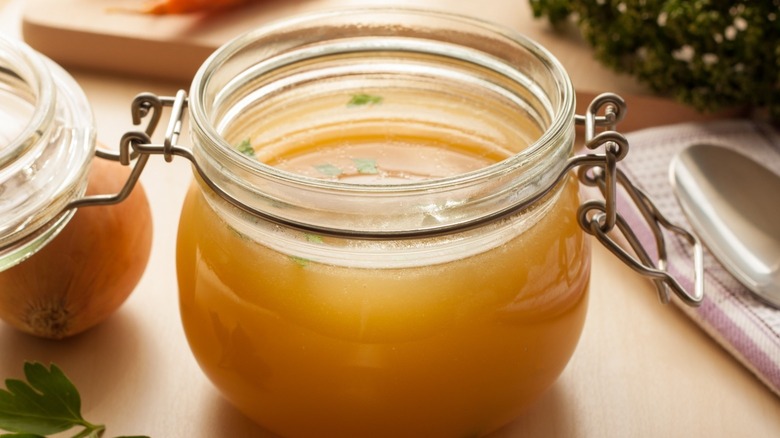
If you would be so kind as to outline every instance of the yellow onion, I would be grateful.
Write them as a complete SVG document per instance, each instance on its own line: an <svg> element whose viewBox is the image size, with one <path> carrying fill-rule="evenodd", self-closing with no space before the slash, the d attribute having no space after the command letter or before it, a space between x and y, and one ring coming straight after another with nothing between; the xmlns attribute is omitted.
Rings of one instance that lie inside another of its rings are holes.
<svg viewBox="0 0 780 438"><path fill-rule="evenodd" d="M59 234L43 248L25 261L0 273L0 318L21 331L45 338L60 339L82 332L96 325L115 312L131 293L141 278L149 258L152 241L152 218L147 196L139 183L126 200L116 205L85 207L79 209ZM116 193L123 187L130 169L114 162L96 158L91 165L87 194Z"/></svg>

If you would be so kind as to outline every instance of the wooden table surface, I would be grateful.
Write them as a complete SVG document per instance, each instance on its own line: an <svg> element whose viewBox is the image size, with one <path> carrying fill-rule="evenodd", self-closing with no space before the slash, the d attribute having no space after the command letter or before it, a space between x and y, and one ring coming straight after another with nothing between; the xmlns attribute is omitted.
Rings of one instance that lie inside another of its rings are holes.
<svg viewBox="0 0 780 438"><path fill-rule="evenodd" d="M493 437L780 437L780 399L672 305L660 305L650 284L595 244L590 306L583 336L572 360L554 386L521 417ZM180 159L170 163L153 158L141 178L152 204L154 219L154 243L150 263L140 284L123 307L105 323L88 332L64 341L46 341L23 335L0 322L0 377L21 377L24 360L55 362L68 374L81 391L85 418L109 425L106 436L144 434L157 438L271 437L225 402L202 374L188 348L179 319L174 257L175 237L180 205L191 175L189 164ZM68 68L88 95L96 114L100 142L116 145L122 133L131 128L129 106L134 95L144 90L169 95L187 84L156 79L138 78L83 69ZM580 66L564 61L583 94L602 84L616 86L610 89L678 109L674 119L697 117L683 108L643 95L642 89L624 78L614 81L588 59L578 54ZM20 36L23 0L0 0L0 32ZM476 2L506 12L512 5L526 15L524 0L496 1ZM664 122L648 118L653 111L639 105L633 128ZM502 24L512 25L512 18L505 15ZM453 5L471 3L452 1Z"/></svg>

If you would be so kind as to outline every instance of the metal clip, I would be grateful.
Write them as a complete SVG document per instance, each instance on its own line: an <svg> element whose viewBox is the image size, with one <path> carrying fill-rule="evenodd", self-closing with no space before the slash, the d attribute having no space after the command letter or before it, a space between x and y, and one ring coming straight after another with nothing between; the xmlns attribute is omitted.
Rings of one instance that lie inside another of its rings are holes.
<svg viewBox="0 0 780 438"><path fill-rule="evenodd" d="M102 194L83 197L70 202L64 209L67 210L90 206L116 204L127 198L138 181L143 170L151 154L162 154L167 162L171 161L174 154L175 144L181 132L183 110L187 103L186 92L180 89L175 97L161 97L151 93L142 93L136 96L131 105L132 120L134 125L140 125L144 118L149 117L145 131L131 131L124 134L120 141L118 153L98 148L95 153L97 157L119 162L124 165L130 165L132 160L136 160L125 184L117 194ZM151 138L161 118L163 107L173 107L163 145L152 144Z"/></svg>
<svg viewBox="0 0 780 438"><path fill-rule="evenodd" d="M604 147L604 154L586 154L571 157L549 187L532 198L475 221L447 225L433 229L371 233L350 230L313 228L306 224L294 222L255 209L230 196L206 176L189 149L176 145L181 130L183 113L187 105L186 91L180 90L175 97L160 97L150 93L139 94L132 103L133 123L138 126L145 117L149 117L145 131L130 131L122 137L118 154L99 150L96 155L129 165L132 159L137 158L129 179L118 194L90 196L71 202L65 210L85 206L119 203L127 197L136 183L150 155L155 154L163 155L169 163L175 155L190 161L206 183L220 196L238 208L269 221L298 229L343 237L408 239L450 233L476 227L523 210L545 196L577 166L580 181L585 185L598 187L605 199L588 201L579 206L578 222L585 231L594 236L615 255L634 270L648 277L654 282L661 302L668 303L671 291L687 304L695 306L700 304L703 297L703 248L695 236L682 228L669 222L658 210L646 194L633 184L616 164L628 154L628 140L614 129L626 113L626 105L623 99L612 93L601 94L592 101L585 115L575 115L575 123L585 126L585 145L590 151ZM689 292L669 274L664 230L680 236L692 246L694 257L694 292ZM654 261L625 220L617 211L618 184L625 190L642 215L655 238L658 261ZM172 107L170 118L163 144L152 144L151 137L159 122L163 107ZM630 254L610 235L618 231L636 254ZM597 128L604 128L597 135Z"/></svg>
<svg viewBox="0 0 780 438"><path fill-rule="evenodd" d="M595 165L591 154L571 159L580 161L579 178L583 184L598 187L605 200L591 200L582 204L578 212L578 221L584 230L595 237L618 258L637 272L651 279L654 283L662 303L670 302L670 290L688 305L698 306L703 298L703 248L697 237L686 230L670 222L656 207L646 194L631 182L627 176L617 167L617 163L628 153L628 142L623 135L615 131L615 127L625 114L626 105L623 99L611 92L595 97L584 116L576 115L575 122L585 126L585 144L588 149L604 148L603 162ZM668 263L664 230L682 237L692 248L694 260L694 290L690 293L666 271ZM625 220L617 211L617 184L623 188L638 209L655 239L658 262L654 261ZM634 251L635 256L626 251L610 234L616 228ZM606 128L601 133L595 134L597 126ZM604 108L604 116L597 115Z"/></svg>

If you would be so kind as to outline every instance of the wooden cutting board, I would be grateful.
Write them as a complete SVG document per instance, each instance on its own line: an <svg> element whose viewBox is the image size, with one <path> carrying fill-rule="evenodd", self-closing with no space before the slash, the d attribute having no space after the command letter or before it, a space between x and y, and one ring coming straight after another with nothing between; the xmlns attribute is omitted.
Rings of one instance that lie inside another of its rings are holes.
<svg viewBox="0 0 780 438"><path fill-rule="evenodd" d="M631 80L606 71L593 60L589 48L577 37L555 35L544 20L534 20L527 0L405 0L383 1L361 0L257 0L244 7L208 14L191 14L171 16L150 16L133 11L142 7L144 0L28 0L23 13L22 35L30 45L63 65L93 68L188 81L199 66L212 51L233 37L270 21L313 10L370 5L409 6L445 10L486 19L515 29L542 43L558 55L571 72L598 72L581 80L583 86L614 85L616 81L635 92L641 91Z"/></svg>
<svg viewBox="0 0 780 438"><path fill-rule="evenodd" d="M362 6L400 6L443 10L488 20L514 29L539 42L558 57L572 78L578 94L580 111L594 95L606 91L617 92L628 99L630 107L641 108L641 114L631 112L622 129L628 129L702 118L700 114L668 100L655 97L631 78L608 70L593 59L591 50L573 28L563 33L553 31L546 21L534 19L527 0L255 0L242 7L209 14L200 13L171 16L152 16L137 12L145 4L143 0L27 0L22 17L22 34L27 43L67 68L91 69L136 76L144 76L176 81L179 86L186 88L200 65L218 47L234 37L263 24L292 15L318 10Z"/></svg>

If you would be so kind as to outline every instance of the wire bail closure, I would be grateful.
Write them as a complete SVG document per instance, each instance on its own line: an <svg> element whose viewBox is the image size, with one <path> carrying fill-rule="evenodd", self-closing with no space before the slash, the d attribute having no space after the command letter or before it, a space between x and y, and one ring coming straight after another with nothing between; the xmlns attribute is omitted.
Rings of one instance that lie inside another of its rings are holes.
<svg viewBox="0 0 780 438"><path fill-rule="evenodd" d="M617 163L627 155L629 145L627 139L614 129L626 113L626 102L616 94L606 93L598 96L590 103L584 116L575 115L575 122L585 127L585 146L591 150L604 146L603 162L594 165L582 156L575 156L571 160L582 160L577 176L584 185L598 187L605 200L590 200L582 204L578 211L578 220L581 227L593 236L623 262L637 272L652 280L662 303L670 302L670 290L687 305L696 306L701 304L704 293L704 281L703 247L698 238L683 228L670 222L657 208L646 193L631 182L625 173L617 167ZM694 291L687 291L667 270L668 262L664 230L680 237L692 247L694 266ZM641 214L654 236L658 262L654 261L623 217L617 211L617 184L623 188ZM626 251L609 233L619 232L637 256ZM596 135L596 127L604 127L603 131ZM603 108L605 115L598 115Z"/></svg>
<svg viewBox="0 0 780 438"><path fill-rule="evenodd" d="M703 247L696 236L666 219L642 190L631 182L616 164L625 157L629 148L627 139L614 129L626 113L626 104L622 98L612 93L601 94L592 101L584 115L575 115L575 123L585 127L585 147L592 151L603 147L604 154L590 153L571 157L549 187L534 197L481 218L467 222L448 224L433 229L383 232L372 232L321 228L279 217L247 205L229 195L207 177L189 149L177 144L188 99L185 90L179 90L175 97L161 97L148 92L137 95L131 106L133 123L139 126L144 118L148 118L145 131L128 131L121 139L118 153L102 150L96 152L97 157L113 160L128 166L136 160L128 180L119 193L111 195L94 195L72 201L63 211L87 206L115 204L125 199L137 182L150 155L162 155L168 163L177 155L189 160L204 182L221 197L237 208L274 223L304 231L349 238L376 239L406 239L426 237L473 229L529 207L545 196L574 169L578 167L578 178L585 186L598 187L604 200L588 200L579 207L577 221L585 231L593 236L622 261L637 272L652 280L662 303L669 303L672 292L687 305L698 306L703 298ZM694 258L694 291L687 291L667 270L668 262L664 230L680 237L691 246ZM623 188L645 220L655 239L657 262L653 259L626 221L617 211L618 184ZM152 144L151 137L160 121L164 107L171 107L171 112L163 144ZM633 251L633 256L613 236L617 231Z"/></svg>

